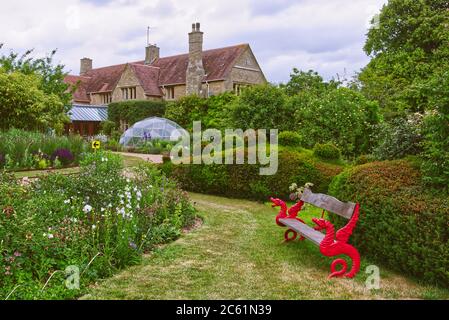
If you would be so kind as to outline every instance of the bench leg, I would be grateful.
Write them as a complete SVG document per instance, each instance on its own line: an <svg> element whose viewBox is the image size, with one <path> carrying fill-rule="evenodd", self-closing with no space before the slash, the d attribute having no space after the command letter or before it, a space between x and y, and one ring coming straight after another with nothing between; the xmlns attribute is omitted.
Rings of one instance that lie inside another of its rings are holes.
<svg viewBox="0 0 449 320"><path fill-rule="evenodd" d="M348 265L345 259L339 258L333 261L331 265L331 273L328 278L338 277L341 278L343 277L348 278L354 278L360 269L360 256L357 250L353 247L345 243L345 252L340 253L346 255L350 259L352 263L351 270L347 273ZM337 266L341 266L341 270L337 270Z"/></svg>
<svg viewBox="0 0 449 320"><path fill-rule="evenodd" d="M288 229L284 234L284 242L290 242L296 240L298 236L298 233L295 231L291 229ZM303 241L306 239L302 236L300 236L299 239L299 241Z"/></svg>

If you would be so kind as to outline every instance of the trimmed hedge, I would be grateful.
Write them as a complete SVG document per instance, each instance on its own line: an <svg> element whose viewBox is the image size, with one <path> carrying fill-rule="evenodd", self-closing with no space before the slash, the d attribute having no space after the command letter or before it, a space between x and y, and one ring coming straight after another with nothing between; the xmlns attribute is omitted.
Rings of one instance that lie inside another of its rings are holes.
<svg viewBox="0 0 449 320"><path fill-rule="evenodd" d="M331 143L321 144L317 143L314 147L313 151L315 156L316 156L322 159L331 160L337 160L341 159L341 152L339 148L333 144Z"/></svg>
<svg viewBox="0 0 449 320"><path fill-rule="evenodd" d="M326 192L333 177L334 177L344 170L342 166L320 162L307 154L289 150L279 150L279 165L278 172L272 176L263 176L259 175L259 171L260 165L251 165L247 164L239 165L173 165L170 161L162 165L163 171L169 176L173 177L181 184L182 188L190 191L239 198L244 198L263 201L272 196L288 199L289 193L289 187L292 183L303 184L310 182L314 183L316 191Z"/></svg>
<svg viewBox="0 0 449 320"><path fill-rule="evenodd" d="M300 147L302 141L301 137L298 133L290 131L284 131L279 134L278 140L279 138L279 145L289 147Z"/></svg>
<svg viewBox="0 0 449 320"><path fill-rule="evenodd" d="M117 128L120 126L120 120L126 121L131 125L141 120L151 117L163 117L165 113L166 105L167 103L163 101L139 100L129 100L131 101L116 102L109 104L108 111L108 116L109 120L115 123Z"/></svg>
<svg viewBox="0 0 449 320"><path fill-rule="evenodd" d="M362 208L359 222L351 240L362 253L397 270L417 277L431 283L449 287L449 198L447 194L437 193L427 189L422 185L420 172L411 162L404 160L396 161L374 162L349 169L335 178L329 188L330 194L344 201L356 201L360 203ZM340 225L344 222L332 215L332 221Z"/></svg>

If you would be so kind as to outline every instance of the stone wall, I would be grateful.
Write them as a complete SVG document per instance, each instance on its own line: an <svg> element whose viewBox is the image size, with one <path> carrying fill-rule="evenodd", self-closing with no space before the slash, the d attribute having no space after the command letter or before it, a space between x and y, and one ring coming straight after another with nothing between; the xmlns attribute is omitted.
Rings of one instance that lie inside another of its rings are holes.
<svg viewBox="0 0 449 320"><path fill-rule="evenodd" d="M122 94L122 88L129 87L136 87L136 100L143 100L148 99L139 81L135 75L133 71L128 64L122 75L113 93L112 98L112 102L123 101Z"/></svg>
<svg viewBox="0 0 449 320"><path fill-rule="evenodd" d="M245 84L253 85L266 83L267 81L252 51L248 48L237 61L231 72L229 79L226 80L225 87L227 91L232 91L234 83Z"/></svg>

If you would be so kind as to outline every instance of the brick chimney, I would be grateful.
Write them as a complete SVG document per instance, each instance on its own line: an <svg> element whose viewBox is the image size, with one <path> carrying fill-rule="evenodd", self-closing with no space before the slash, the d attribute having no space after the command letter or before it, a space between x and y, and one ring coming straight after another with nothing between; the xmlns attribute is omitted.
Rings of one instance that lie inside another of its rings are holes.
<svg viewBox="0 0 449 320"><path fill-rule="evenodd" d="M92 70L93 66L93 60L89 58L83 58L82 60L81 58L80 69L80 74L81 76Z"/></svg>
<svg viewBox="0 0 449 320"><path fill-rule="evenodd" d="M160 55L160 48L155 45L148 45L146 48L145 60L145 64L148 65L152 64L155 60L159 59Z"/></svg>
<svg viewBox="0 0 449 320"><path fill-rule="evenodd" d="M186 76L186 94L189 95L196 94L202 96L203 94L202 85L205 75L205 71L203 65L202 53L203 51L203 32L200 31L200 23L193 23L192 26L192 31L189 35L189 61Z"/></svg>

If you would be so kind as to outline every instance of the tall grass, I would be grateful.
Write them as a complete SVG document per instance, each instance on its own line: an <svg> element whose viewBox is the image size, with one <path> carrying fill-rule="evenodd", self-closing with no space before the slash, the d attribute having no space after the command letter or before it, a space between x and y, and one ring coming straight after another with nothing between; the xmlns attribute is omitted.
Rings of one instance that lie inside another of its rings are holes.
<svg viewBox="0 0 449 320"><path fill-rule="evenodd" d="M10 131L0 132L0 160L0 168L5 167L9 169L21 169L32 168L34 160L33 155L40 153L49 157L58 149L67 149L75 156L75 163L78 163L81 154L88 150L86 142L79 136L57 136L36 132L32 132L15 129L11 129Z"/></svg>

